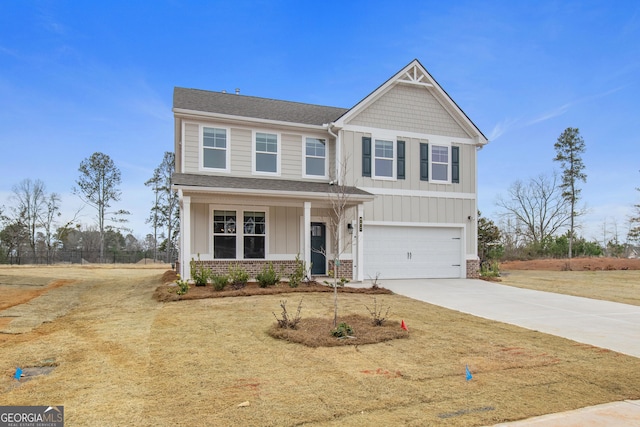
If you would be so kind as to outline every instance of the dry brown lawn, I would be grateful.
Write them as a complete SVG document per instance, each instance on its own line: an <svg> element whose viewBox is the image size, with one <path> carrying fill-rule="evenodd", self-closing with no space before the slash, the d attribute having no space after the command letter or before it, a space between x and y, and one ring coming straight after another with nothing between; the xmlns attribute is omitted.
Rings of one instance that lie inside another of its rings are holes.
<svg viewBox="0 0 640 427"><path fill-rule="evenodd" d="M604 300L635 305L640 305L640 260L619 260L627 270L607 269L607 266L617 266L615 263L616 259L585 259L571 262L576 270L564 271L556 267L561 265L558 260L540 261L534 262L538 269L531 269L531 263L506 263L501 266L502 276L500 280L502 284L531 289ZM580 263L590 269L580 268ZM594 265L599 266L594 270Z"/></svg>
<svg viewBox="0 0 640 427"><path fill-rule="evenodd" d="M279 314L280 301L286 298L293 309L303 297L302 318L330 318L333 312L332 294L320 293L290 294L159 302L151 298L165 271L160 268L67 268L0 268L0 286L11 286L12 281L49 287L54 280L69 280L73 283L51 289L28 302L0 311L12 319L0 327L0 402L4 405L65 405L66 425L79 426L307 425L311 426L388 425L422 425L481 426L613 401L640 398L640 359L528 330L467 315L395 295L375 295L379 304L391 307L391 321L406 320L410 336L378 344L312 348L270 337L267 332L275 320L272 313ZM368 315L364 305L372 305L372 294L339 294L340 313ZM12 379L16 367L53 366L50 373L19 382ZM465 365L473 372L473 380L465 381ZM41 309L48 320L36 322Z"/></svg>

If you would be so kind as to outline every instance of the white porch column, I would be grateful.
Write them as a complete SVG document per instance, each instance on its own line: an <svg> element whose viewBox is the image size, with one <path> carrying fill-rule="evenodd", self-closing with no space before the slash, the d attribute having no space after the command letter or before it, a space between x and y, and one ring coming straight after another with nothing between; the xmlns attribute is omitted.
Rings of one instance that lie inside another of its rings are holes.
<svg viewBox="0 0 640 427"><path fill-rule="evenodd" d="M182 203L180 215L180 226L181 246L180 250L181 256L180 263L181 261L181 269L180 273L182 280L189 280L190 278L191 243L191 229L190 200L190 196L182 196Z"/></svg>
<svg viewBox="0 0 640 427"><path fill-rule="evenodd" d="M304 202L303 227L303 238L302 238L304 249L303 259L305 263L307 269L307 273L310 277L311 273L311 220L311 202Z"/></svg>
<svg viewBox="0 0 640 427"><path fill-rule="evenodd" d="M364 258L363 235L364 230L363 223L363 204L361 203L357 205L356 229L355 231L357 234L357 270L355 280L358 281L364 281Z"/></svg>

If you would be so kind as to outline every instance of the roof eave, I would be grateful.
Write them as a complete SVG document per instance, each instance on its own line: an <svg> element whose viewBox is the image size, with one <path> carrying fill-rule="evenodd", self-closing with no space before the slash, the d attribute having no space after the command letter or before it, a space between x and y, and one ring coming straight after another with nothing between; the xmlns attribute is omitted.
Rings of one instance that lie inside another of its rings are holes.
<svg viewBox="0 0 640 427"><path fill-rule="evenodd" d="M171 189L176 190L181 189L184 193L185 191L209 194L240 195L246 196L271 197L277 197L295 199L322 200L325 201L331 196L331 192L323 193L317 192L270 190L239 188L217 187L196 186L188 185L173 184ZM346 197L351 201L360 203L374 200L375 195L369 194L350 194Z"/></svg>
<svg viewBox="0 0 640 427"><path fill-rule="evenodd" d="M268 125L294 128L298 128L314 130L326 130L326 126L282 121L250 117L207 112L195 110L179 108L172 108L175 117L190 119L204 118L209 119L217 119L240 124L249 122L250 123L256 123Z"/></svg>

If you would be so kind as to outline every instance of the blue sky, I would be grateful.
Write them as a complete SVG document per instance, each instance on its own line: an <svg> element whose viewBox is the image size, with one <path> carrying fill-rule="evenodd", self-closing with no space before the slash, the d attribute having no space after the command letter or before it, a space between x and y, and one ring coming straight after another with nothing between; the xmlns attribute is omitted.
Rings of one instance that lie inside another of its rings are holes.
<svg viewBox="0 0 640 427"><path fill-rule="evenodd" d="M176 86L232 91L239 87L242 94L341 107L353 106L416 57L492 142L479 152L479 206L485 216L496 218L495 200L516 180L553 172L554 142L566 127L578 127L586 143L585 163L588 179L581 192L589 213L582 219L584 236L601 240L604 226L624 237L632 204L640 202L640 136L634 129L640 122L640 4L636 1L426 1L393 2L371 1L170 1L136 2L115 0L108 2L50 1L0 1L0 205L8 205L12 186L27 178L44 180L48 191L62 194L65 218L83 204L72 192L80 162L98 150L110 155L122 173L122 201L113 207L130 210L133 233L141 238L151 230L144 222L152 203L152 194L144 184L167 151L173 150L172 87ZM89 206L82 211L82 223L93 224L95 213Z"/></svg>

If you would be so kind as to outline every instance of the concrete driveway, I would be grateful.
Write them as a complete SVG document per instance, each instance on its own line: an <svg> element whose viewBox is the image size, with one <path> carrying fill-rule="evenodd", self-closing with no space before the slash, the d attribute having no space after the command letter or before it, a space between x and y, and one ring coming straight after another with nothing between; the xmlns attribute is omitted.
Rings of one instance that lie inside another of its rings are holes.
<svg viewBox="0 0 640 427"><path fill-rule="evenodd" d="M473 315L567 338L575 341L609 349L640 358L640 306L636 306L592 299L517 288L481 280L465 279L415 279L413 280L383 280L381 286L401 295Z"/></svg>

